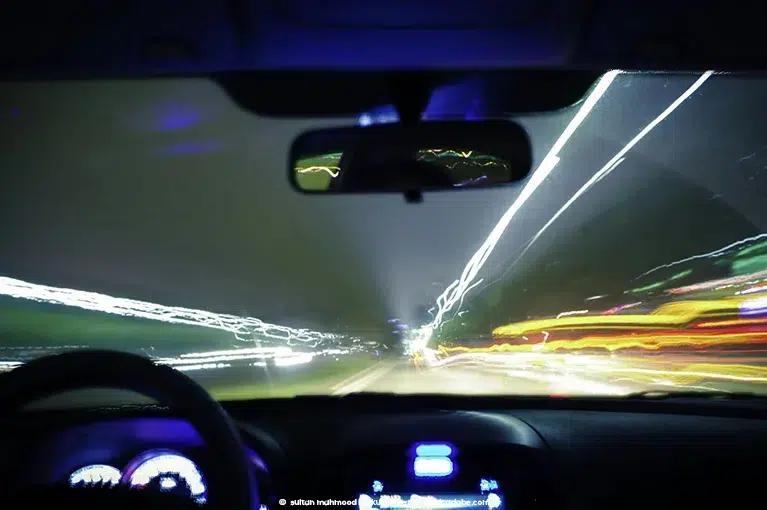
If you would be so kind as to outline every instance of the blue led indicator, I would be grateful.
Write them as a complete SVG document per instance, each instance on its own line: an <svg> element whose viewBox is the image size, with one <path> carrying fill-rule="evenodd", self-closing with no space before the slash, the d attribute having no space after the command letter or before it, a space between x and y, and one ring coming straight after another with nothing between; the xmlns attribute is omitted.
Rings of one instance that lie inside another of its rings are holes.
<svg viewBox="0 0 767 510"><path fill-rule="evenodd" d="M379 493L383 491L383 483L377 480L373 482L372 487L374 493Z"/></svg>
<svg viewBox="0 0 767 510"><path fill-rule="evenodd" d="M452 454L452 448L450 445L442 443L435 443L431 444L419 444L416 448L416 455L419 457L450 457Z"/></svg>
<svg viewBox="0 0 767 510"><path fill-rule="evenodd" d="M490 491L490 481L486 479L481 479L480 484L480 491L482 492L486 492Z"/></svg>
<svg viewBox="0 0 767 510"><path fill-rule="evenodd" d="M498 482L495 480L491 479L490 481L489 479L489 486L490 490L498 490L499 488Z"/></svg>
<svg viewBox="0 0 767 510"><path fill-rule="evenodd" d="M417 457L414 461L413 466L413 470L416 477L445 477L451 475L454 469L453 463L451 459L447 457Z"/></svg>

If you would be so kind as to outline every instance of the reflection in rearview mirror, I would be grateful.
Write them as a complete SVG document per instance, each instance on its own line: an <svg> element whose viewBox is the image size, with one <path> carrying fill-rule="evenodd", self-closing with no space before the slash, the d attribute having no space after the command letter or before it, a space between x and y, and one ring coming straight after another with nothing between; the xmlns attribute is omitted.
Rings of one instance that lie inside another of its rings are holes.
<svg viewBox="0 0 767 510"><path fill-rule="evenodd" d="M336 128L311 132L300 136L293 145L290 164L291 182L299 191L311 193L381 193L459 189L503 185L520 180L529 174L532 163L532 153L526 133L519 125L506 121L482 122L425 122L414 126L395 124L366 127Z"/></svg>
<svg viewBox="0 0 767 510"><path fill-rule="evenodd" d="M510 163L495 156L472 150L465 151L450 149L429 149L418 151L416 159L439 167L450 176L454 187L500 184L505 184L512 180L513 173Z"/></svg>
<svg viewBox="0 0 767 510"><path fill-rule="evenodd" d="M437 167L448 175L453 187L478 186L507 183L511 180L512 172L510 163L494 156L475 151L463 151L448 149L425 149L416 152L415 160ZM340 178L341 170L340 164L343 153L332 153L324 155L297 160L295 170L297 183L301 190L308 191L321 191L330 189L334 179Z"/></svg>
<svg viewBox="0 0 767 510"><path fill-rule="evenodd" d="M300 189L308 191L319 191L326 190L331 186L331 181L340 175L340 161L343 153L331 153L323 155L312 157L303 158L296 161L294 169L296 181Z"/></svg>

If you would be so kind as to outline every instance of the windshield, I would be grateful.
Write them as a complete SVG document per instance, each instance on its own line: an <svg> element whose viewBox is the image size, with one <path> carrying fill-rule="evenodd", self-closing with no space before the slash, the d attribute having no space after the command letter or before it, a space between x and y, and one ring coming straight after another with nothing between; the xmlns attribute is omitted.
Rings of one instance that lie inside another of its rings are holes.
<svg viewBox="0 0 767 510"><path fill-rule="evenodd" d="M91 347L137 352L188 373L221 400L359 392L545 395L623 395L639 391L709 390L763 392L767 387L767 134L763 118L767 92L764 79L719 75L657 75L607 73L580 103L565 111L518 119L531 135L536 159L534 174L518 186L427 195L423 204L410 205L399 195L318 197L298 194L289 187L285 168L290 141L305 129L392 118L277 120L243 112L214 84L202 79L8 84L0 85L0 188L4 225L0 257L0 363L6 371L40 355ZM339 153L307 162L300 177L323 189L337 176Z"/></svg>

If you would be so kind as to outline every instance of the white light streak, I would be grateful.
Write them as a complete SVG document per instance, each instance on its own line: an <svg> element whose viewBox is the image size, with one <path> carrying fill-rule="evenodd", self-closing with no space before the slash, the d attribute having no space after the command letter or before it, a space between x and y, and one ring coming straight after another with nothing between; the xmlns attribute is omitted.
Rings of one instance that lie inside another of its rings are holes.
<svg viewBox="0 0 767 510"><path fill-rule="evenodd" d="M708 71L702 75L681 95L657 117L644 128L583 185L551 218L532 238L518 257L511 265L512 268L527 252L530 248L557 219L581 196L596 183L608 175L625 159L625 155L640 141L680 106L713 75L713 71Z"/></svg>
<svg viewBox="0 0 767 510"><path fill-rule="evenodd" d="M436 330L442 325L444 315L453 309L456 304L460 303L465 295L471 287L479 271L483 266L510 222L522 206L549 175L559 161L559 153L567 142L586 118L620 72L612 71L605 74L599 81L592 92L584 101L581 107L526 183L518 196L494 228L484 243L469 261L459 279L454 281L437 299L436 305L437 309L434 319L429 325L432 330Z"/></svg>
<svg viewBox="0 0 767 510"><path fill-rule="evenodd" d="M93 292L55 287L30 283L7 277L0 277L0 295L50 304L74 307L116 315L154 320L167 323L205 327L230 332L239 341L269 340L282 342L287 346L301 344L316 347L325 342L340 341L345 336L267 323L256 318L231 315L179 307L175 307L110 296Z"/></svg>
<svg viewBox="0 0 767 510"><path fill-rule="evenodd" d="M763 233L752 237L745 238L713 251L707 253L699 254L682 259L669 263L655 267L643 273L635 278L635 280L641 278L659 270L673 267L677 265L696 260L707 258L716 258L724 255L731 250L741 245L748 244L761 239L767 238L767 233Z"/></svg>

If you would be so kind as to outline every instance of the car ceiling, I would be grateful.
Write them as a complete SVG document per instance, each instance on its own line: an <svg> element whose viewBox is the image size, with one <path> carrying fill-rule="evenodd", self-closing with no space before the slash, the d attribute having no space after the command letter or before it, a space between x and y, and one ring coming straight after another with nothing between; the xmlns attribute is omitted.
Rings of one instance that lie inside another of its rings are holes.
<svg viewBox="0 0 767 510"><path fill-rule="evenodd" d="M260 1L238 0L73 0L65 2L32 0L4 4L0 20L0 67L5 74L22 75L71 74L116 75L195 73L240 69L315 68L555 67L564 65L603 68L713 67L717 69L749 66L764 60L758 3L744 3L735 9L730 4L649 0L473 0L469 9L464 0L264 0Z"/></svg>

